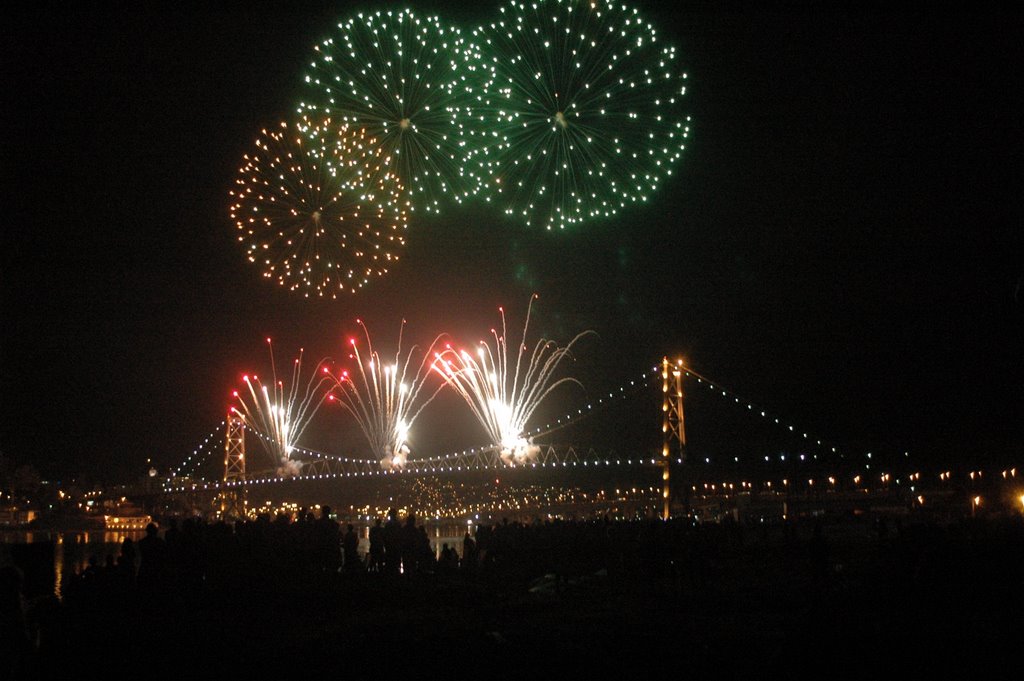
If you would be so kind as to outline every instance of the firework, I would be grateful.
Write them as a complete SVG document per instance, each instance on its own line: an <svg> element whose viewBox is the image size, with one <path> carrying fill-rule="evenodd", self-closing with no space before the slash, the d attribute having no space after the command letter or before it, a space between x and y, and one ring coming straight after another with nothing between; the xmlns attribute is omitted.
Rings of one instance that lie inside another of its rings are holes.
<svg viewBox="0 0 1024 681"><path fill-rule="evenodd" d="M432 401L445 384L441 382L426 399L421 400L420 395L430 371L433 352L441 337L435 339L417 368L412 361L418 347L414 346L403 356L402 351L402 333L405 323L403 319L393 362L382 361L380 355L374 350L368 329L361 320L356 320L365 333L367 356L365 362L355 338L349 341L357 368L353 375L343 370L336 379L337 394L332 393L331 399L336 399L357 421L373 452L385 469L404 467L410 453L409 432L422 409Z"/></svg>
<svg viewBox="0 0 1024 681"><path fill-rule="evenodd" d="M680 70L675 47L665 44L654 27L634 9L608 0L535 0L529 3L511 0L497 21L473 31L473 41L480 43L487 56L481 70L495 73L476 105L481 127L470 130L470 172L487 179L480 194L526 224L562 228L595 218L611 216L631 204L646 201L670 175L683 150L690 118L681 113L687 75Z"/></svg>
<svg viewBox="0 0 1024 681"><path fill-rule="evenodd" d="M263 275L302 295L336 298L339 294L357 291L374 276L386 274L389 264L397 260L396 249L404 245L405 212L397 201L401 188L388 177L372 172L378 162L375 141L363 131L337 125L325 117L314 124L307 118L301 124L305 134L283 122L274 131L262 130L253 153L245 155L236 182L230 214L238 230L238 240L246 245L248 260L263 267Z"/></svg>
<svg viewBox="0 0 1024 681"><path fill-rule="evenodd" d="M257 432L264 447L273 459L279 475L285 477L299 475L300 465L291 455L297 442L319 408L328 397L329 390L325 387L330 380L322 360L303 388L301 375L303 351L295 358L288 386L278 378L271 341L268 337L267 342L270 349L272 381L268 384L264 383L255 375L242 377L248 391L248 397L236 391L232 394L240 401L241 409L232 408L233 412L243 417L249 429Z"/></svg>
<svg viewBox="0 0 1024 681"><path fill-rule="evenodd" d="M582 384L570 376L554 380L556 369L565 358L570 356L573 345L590 331L581 333L565 346L541 338L527 357L526 340L534 295L529 304L522 337L514 357L508 347L504 310L500 308L502 322L501 333L493 329L494 346L481 340L475 354L466 350L456 351L449 346L435 355L433 367L456 392L463 397L491 439L492 445L505 463L520 463L533 458L540 449L526 436L527 426L534 412L553 390L564 383Z"/></svg>
<svg viewBox="0 0 1024 681"><path fill-rule="evenodd" d="M444 25L436 16L421 17L407 10L362 13L338 25L338 34L317 45L305 81L309 86L299 112L333 115L342 123L365 129L372 136L382 159L380 171L396 176L407 189L409 209L438 210L443 196L460 202L475 191L476 179L464 172L462 125L478 88L479 53L462 38L459 29Z"/></svg>

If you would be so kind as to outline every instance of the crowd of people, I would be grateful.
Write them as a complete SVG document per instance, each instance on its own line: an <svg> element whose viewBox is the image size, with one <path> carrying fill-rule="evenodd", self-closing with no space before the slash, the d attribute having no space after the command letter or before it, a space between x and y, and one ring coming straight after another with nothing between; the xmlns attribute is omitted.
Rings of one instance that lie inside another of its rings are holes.
<svg viewBox="0 0 1024 681"><path fill-rule="evenodd" d="M4 658L12 668L40 659L41 652L74 642L77 651L97 645L106 632L132 621L173 627L176 617L185 621L196 613L245 611L256 617L333 600L359 612L400 612L422 594L466 594L470 610L483 593L559 594L611 583L639 589L666 589L676 598L764 587L770 595L788 590L810 599L833 592L843 578L843 563L856 560L876 566L870 577L892 589L940 590L963 578L960 570L969 564L973 578L997 585L1012 579L1024 557L1024 525L1017 519L963 521L947 525L851 521L830 524L816 518L773 525L740 523L696 524L691 519L614 521L606 518L536 522L501 522L467 531L460 541L432 547L426 527L413 514L401 519L394 511L367 528L366 551L361 551L360 528L336 521L326 506L317 517L312 512L232 523L167 519L162 530L151 524L141 540L124 539L116 554L91 556L86 569L63 575L62 602L46 599L30 604L24 596L17 570L9 566L2 569Z"/></svg>
<svg viewBox="0 0 1024 681"><path fill-rule="evenodd" d="M124 539L117 554L91 555L86 569L67 575L63 587L65 600L72 603L81 598L106 602L116 592L187 592L198 589L266 587L276 580L292 582L336 578L357 574L404 575L479 575L505 579L529 579L552 573L563 581L602 571L658 575L688 564L711 560L713 549L743 540L743 527L735 524L699 526L684 520L612 521L606 518L536 522L504 521L467 530L461 540L432 545L426 528L413 513L401 519L395 511L367 527L367 551L361 552L357 527L331 519L331 508L325 506L318 517L310 512L229 523L211 522L198 518L168 519L163 530L150 523L142 540Z"/></svg>
<svg viewBox="0 0 1024 681"><path fill-rule="evenodd" d="M343 579L356 574L461 576L526 582L544 575L555 575L558 586L594 574L681 579L698 588L707 582L718 561L747 547L778 545L787 556L798 561L816 581L826 580L835 568L828 526L820 520L788 521L778 525L737 523L697 524L688 519L613 521L607 518L521 522L504 521L467 530L457 546L455 541L432 546L426 527L413 513L401 519L394 510L367 528L366 552L360 552L360 528L331 519L331 507L324 507L318 517L311 512L233 523L211 522L198 518L168 519L162 532L152 523L141 540L123 539L118 555L91 556L86 569L65 576L63 594L69 604L81 599L103 603L119 593L185 593L200 590L271 588L277 584ZM932 552L922 545L962 540L963 526L917 525L909 529L879 517L861 534L914 555L903 558L916 564ZM989 523L970 527L1016 527L1019 523Z"/></svg>

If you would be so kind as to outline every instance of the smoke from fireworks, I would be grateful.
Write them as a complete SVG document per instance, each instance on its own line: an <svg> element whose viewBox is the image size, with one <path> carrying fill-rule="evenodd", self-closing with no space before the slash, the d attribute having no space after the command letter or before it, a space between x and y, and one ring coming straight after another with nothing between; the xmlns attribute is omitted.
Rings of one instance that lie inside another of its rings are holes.
<svg viewBox="0 0 1024 681"><path fill-rule="evenodd" d="M491 439L491 443L505 463L521 463L533 458L539 450L526 435L528 424L534 412L553 390L564 383L582 384L571 376L554 380L555 372L561 362L571 355L571 347L590 331L581 332L565 346L543 339L539 340L531 353L527 355L526 339L534 294L529 304L521 340L514 357L509 350L504 312L501 307L502 328L500 335L493 328L494 346L481 340L475 353L465 350L456 351L449 346L435 354L433 368L466 402Z"/></svg>
<svg viewBox="0 0 1024 681"><path fill-rule="evenodd" d="M327 398L329 391L326 387L330 380L321 361L308 381L302 386L302 350L294 361L289 383L278 378L271 341L268 337L267 341L270 351L272 381L268 384L264 383L255 375L242 377L248 391L248 396L235 391L232 395L238 399L242 409L232 407L232 411L242 416L250 430L256 431L264 447L273 459L277 474L282 477L291 477L299 474L302 465L290 456L303 432L319 408Z"/></svg>
<svg viewBox="0 0 1024 681"><path fill-rule="evenodd" d="M423 401L420 396L430 371L433 354L441 336L436 337L417 367L412 361L418 347L414 346L403 356L402 352L403 320L393 361L383 361L373 346L368 330L361 320L357 320L366 337L366 360L360 353L357 341L351 338L352 357L357 367L353 372L343 371L336 378L336 390L332 395L357 421L374 455L379 458L383 468L403 468L410 454L409 433L417 417L425 406L430 403L445 384L441 382Z"/></svg>

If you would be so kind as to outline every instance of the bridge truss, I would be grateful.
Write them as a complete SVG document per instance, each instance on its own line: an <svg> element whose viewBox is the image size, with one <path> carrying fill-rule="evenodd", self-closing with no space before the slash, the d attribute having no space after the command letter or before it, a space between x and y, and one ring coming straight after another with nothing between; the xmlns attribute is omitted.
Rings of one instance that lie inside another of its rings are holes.
<svg viewBox="0 0 1024 681"><path fill-rule="evenodd" d="M303 461L300 475L282 477L271 471L258 472L243 479L212 481L181 479L168 481L164 488L166 492L232 489L292 481L304 481L352 478L367 478L391 476L409 476L482 471L507 471L511 470L587 468L596 469L618 466L658 466L661 462L657 458L624 457L613 452L602 453L592 448L585 449L567 445L543 445L533 460L519 463L505 463L494 448L485 448L444 456L409 460L404 467L382 467L379 461L328 456L307 450L300 450L307 455L318 455Z"/></svg>
<svg viewBox="0 0 1024 681"><path fill-rule="evenodd" d="M789 457L791 461L838 465L840 460L847 459L847 468L864 469L854 478L855 484L873 474L871 452L864 454L861 463L837 450L836 446L820 439L693 370L682 361L670 362L666 357L659 366L649 368L641 375L621 386L527 434L536 438L548 437L560 429L595 416L601 411L624 399L646 394L654 386L661 386L662 429L661 455L627 456L574 446L550 444L539 445L535 457L516 463L502 460L493 446L478 447L451 454L407 460L403 466L384 467L379 460L336 456L296 447L293 455L301 464L300 474L284 477L271 470L253 471L251 457L244 473L230 475L226 465L224 479L213 481L198 475L199 464L210 461L212 452L222 445L229 453L233 451L221 436L219 446L214 435L224 432L225 421L164 481L163 490L168 493L193 491L243 489L253 486L292 481L436 474L524 469L595 468L615 466L650 466L660 470L663 485L662 494L663 512L668 512L673 491L669 484L670 467L679 465L685 473L674 491L687 495L698 490L699 484L712 478L712 457L705 453L698 458L688 455L683 412L684 382L689 383L691 391L710 392L756 419L770 423L805 446L807 451ZM761 469L762 481L757 485L789 484L791 478L803 478L812 486L811 477L824 475L821 471L802 473L790 469L785 451L771 456L762 453L742 457L745 464L778 466L777 473ZM749 490L755 485L741 476L739 484ZM267 437L246 427L246 437ZM731 457L728 466L739 465L741 457ZM240 462L229 454L224 464Z"/></svg>

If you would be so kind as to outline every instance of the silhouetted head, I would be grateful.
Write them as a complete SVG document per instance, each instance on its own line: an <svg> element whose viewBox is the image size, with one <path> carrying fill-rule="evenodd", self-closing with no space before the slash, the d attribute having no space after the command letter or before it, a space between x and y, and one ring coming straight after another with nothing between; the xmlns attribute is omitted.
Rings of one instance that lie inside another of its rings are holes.
<svg viewBox="0 0 1024 681"><path fill-rule="evenodd" d="M158 528L157 528L156 524L151 522L146 527L146 535L149 537L153 537L157 536L158 532Z"/></svg>
<svg viewBox="0 0 1024 681"><path fill-rule="evenodd" d="M0 570L0 595L5 601L12 600L16 600L22 592L22 587L24 582L24 578L21 570L15 566L11 565L5 565Z"/></svg>

